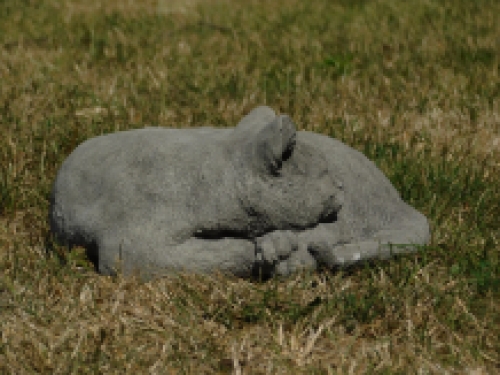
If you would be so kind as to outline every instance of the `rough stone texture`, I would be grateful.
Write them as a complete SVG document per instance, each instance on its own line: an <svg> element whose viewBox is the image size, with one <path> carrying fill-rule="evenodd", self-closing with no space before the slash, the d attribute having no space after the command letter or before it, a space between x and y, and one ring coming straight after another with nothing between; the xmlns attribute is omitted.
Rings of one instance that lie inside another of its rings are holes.
<svg viewBox="0 0 500 375"><path fill-rule="evenodd" d="M400 199L399 194L379 169L361 153L332 138L311 132L297 131L291 119L285 115L277 116L269 107L258 107L241 120L237 127L224 129L211 128L179 129L153 128L120 132L90 139L79 146L65 161L58 172L51 195L50 226L57 240L64 245L86 247L100 274L112 274L119 270L127 274L138 272L144 279L179 271L209 272L219 271L247 277L258 272L266 276L286 275L300 268L314 268L321 265L333 268L376 257L387 258L393 253L415 250L410 244L426 244L430 235L427 219ZM390 244L406 244L398 247Z"/></svg>

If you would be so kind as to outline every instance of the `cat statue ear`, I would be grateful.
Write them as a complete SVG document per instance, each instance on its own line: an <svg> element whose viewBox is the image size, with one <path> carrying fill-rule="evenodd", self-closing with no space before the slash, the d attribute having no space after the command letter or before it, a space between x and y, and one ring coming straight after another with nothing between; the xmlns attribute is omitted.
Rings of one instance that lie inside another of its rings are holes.
<svg viewBox="0 0 500 375"><path fill-rule="evenodd" d="M248 139L251 134L255 134L261 130L272 121L276 118L276 114L273 109L267 106L259 106L252 110L245 116L240 120L234 129L235 131L235 135L239 138Z"/></svg>
<svg viewBox="0 0 500 375"><path fill-rule="evenodd" d="M289 116L285 115L276 116L270 108L266 107L259 107L251 112L240 122L235 130L238 139L243 140L243 153L245 157L245 162L254 170L264 174L279 175L283 162L291 156L296 143L296 129L295 125Z"/></svg>
<svg viewBox="0 0 500 375"><path fill-rule="evenodd" d="M279 175L283 162L291 156L296 142L296 131L295 126L289 116L285 115L278 116L260 131L256 135L253 140L253 154L254 162L260 165L269 173L273 175Z"/></svg>

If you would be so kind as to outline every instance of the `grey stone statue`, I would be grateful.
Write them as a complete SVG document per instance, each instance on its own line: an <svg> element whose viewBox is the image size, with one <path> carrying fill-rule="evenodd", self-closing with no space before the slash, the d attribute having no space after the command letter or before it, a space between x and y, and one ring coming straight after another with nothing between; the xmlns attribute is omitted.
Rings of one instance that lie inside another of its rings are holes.
<svg viewBox="0 0 500 375"><path fill-rule="evenodd" d="M277 115L268 107L258 107L252 111L234 128L201 128L183 129L149 128L114 133L93 138L78 146L63 163L53 185L49 217L51 230L58 242L69 247L84 246L99 272L108 275L120 271L127 275L137 273L144 279L180 271L204 273L218 271L243 277L285 275L302 268L313 269L320 267L336 268L373 258L386 258L395 253L416 250L415 245L427 244L430 236L428 221L424 216L402 201L398 193L381 171L361 153L332 138L307 131L297 131L291 119L285 115Z"/></svg>

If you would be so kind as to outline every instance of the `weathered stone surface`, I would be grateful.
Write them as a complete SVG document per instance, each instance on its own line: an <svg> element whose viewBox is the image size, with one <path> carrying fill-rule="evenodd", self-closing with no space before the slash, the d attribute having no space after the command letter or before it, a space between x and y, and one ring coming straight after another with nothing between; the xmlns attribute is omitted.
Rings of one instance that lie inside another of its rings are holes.
<svg viewBox="0 0 500 375"><path fill-rule="evenodd" d="M332 138L305 131L297 132L291 119L285 115L277 116L269 107L258 107L241 120L237 127L224 129L210 128L181 129L149 128L115 133L90 139L82 144L65 160L58 173L52 191L49 217L52 232L60 243L70 246L84 246L101 274L113 274L118 269L127 274L137 272L144 278L180 271L206 272L219 271L246 277L258 272L268 275L286 275L300 268L338 267L377 257L389 257L392 253L415 250L410 244L425 244L430 239L429 226L426 218L401 200L398 193L379 169L361 153ZM394 247L390 244L404 244L408 246Z"/></svg>

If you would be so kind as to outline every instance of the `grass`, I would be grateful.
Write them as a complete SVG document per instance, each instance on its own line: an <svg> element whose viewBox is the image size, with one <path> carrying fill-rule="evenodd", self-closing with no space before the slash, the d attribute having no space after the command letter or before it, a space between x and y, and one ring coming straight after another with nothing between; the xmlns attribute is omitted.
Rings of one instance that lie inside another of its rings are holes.
<svg viewBox="0 0 500 375"><path fill-rule="evenodd" d="M270 374L500 374L500 162L500 45L499 2L486 0L366 1L293 0L117 1L35 1L3 0L0 9L0 374L48 373ZM421 252L334 273L325 271L256 283L216 275L169 277L143 284L133 279L96 276L80 250L69 253L59 246L47 253L51 240L47 225L48 195L60 162L80 143L91 136L154 124L167 127L232 126L252 108L264 103L291 115L300 128L333 136L366 153L388 176L406 200L429 217L432 225L432 242Z"/></svg>

